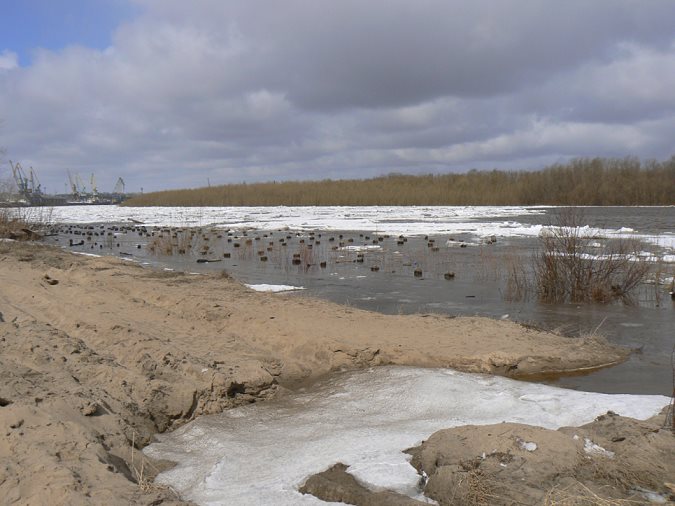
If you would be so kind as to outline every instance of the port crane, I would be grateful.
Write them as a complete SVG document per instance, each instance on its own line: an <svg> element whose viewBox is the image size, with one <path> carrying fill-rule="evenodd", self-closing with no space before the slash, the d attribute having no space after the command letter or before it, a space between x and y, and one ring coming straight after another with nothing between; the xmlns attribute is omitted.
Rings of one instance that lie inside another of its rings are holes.
<svg viewBox="0 0 675 506"><path fill-rule="evenodd" d="M85 193L85 189L80 185L79 176L72 174L70 170L67 170L67 173L70 186L71 193L73 197L76 201L80 200L82 194Z"/></svg>
<svg viewBox="0 0 675 506"><path fill-rule="evenodd" d="M97 202L98 200L98 189L96 184L95 177L94 173L91 173L90 181L91 195L92 201Z"/></svg>
<svg viewBox="0 0 675 506"><path fill-rule="evenodd" d="M67 169L68 182L66 186L66 194L49 196L45 192L35 170L31 167L26 171L19 162L14 163L10 160L12 175L21 199L18 205L67 205L90 204L110 204L123 202L127 196L125 192L125 182L122 177L118 178L112 193L99 192L94 172L88 179L88 187L78 172Z"/></svg>
<svg viewBox="0 0 675 506"><path fill-rule="evenodd" d="M42 200L43 192L37 175L34 169L30 166L28 176L19 162L14 163L10 160L9 162L12 169L13 177L18 189L20 195L27 199L31 203L38 203Z"/></svg>
<svg viewBox="0 0 675 506"><path fill-rule="evenodd" d="M79 173L72 173L69 169L67 172L70 188L70 192L75 202L85 201L89 203L93 203L97 202L99 197L94 175L92 172L90 179L90 187L91 191L87 191L87 187Z"/></svg>
<svg viewBox="0 0 675 506"><path fill-rule="evenodd" d="M112 193L117 196L121 196L125 194L125 182L122 177L119 177L115 185Z"/></svg>

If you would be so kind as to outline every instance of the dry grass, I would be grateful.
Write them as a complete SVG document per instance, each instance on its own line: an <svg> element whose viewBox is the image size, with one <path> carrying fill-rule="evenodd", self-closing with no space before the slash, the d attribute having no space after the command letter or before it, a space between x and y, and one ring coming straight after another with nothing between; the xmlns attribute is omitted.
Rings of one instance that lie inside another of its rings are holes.
<svg viewBox="0 0 675 506"><path fill-rule="evenodd" d="M494 503L494 501L500 499L499 495L494 493L488 481L479 469L474 469L465 474L465 478L467 481L467 491L465 499L467 500L467 504L486 506ZM461 486L462 479L458 484Z"/></svg>
<svg viewBox="0 0 675 506"><path fill-rule="evenodd" d="M168 490L174 495L176 499L179 499L179 495L171 486L161 485L154 483L154 478L159 474L159 470L152 463L144 454L135 450L135 432L132 432L132 438L130 452L130 469L139 488L144 492L149 492L161 490ZM149 468L146 471L146 466Z"/></svg>
<svg viewBox="0 0 675 506"><path fill-rule="evenodd" d="M450 499L454 504L463 505L472 505L486 506L497 503L503 497L497 492L498 484L493 479L485 474L480 468L480 460L463 461L459 463L463 470L457 480L454 490L454 495Z"/></svg>
<svg viewBox="0 0 675 506"><path fill-rule="evenodd" d="M16 238L29 240L37 238L33 234L21 232L24 230L39 231L47 227L51 220L51 208L0 208L0 238Z"/></svg>
<svg viewBox="0 0 675 506"><path fill-rule="evenodd" d="M664 428L669 428L675 437L675 346L674 344L671 354L672 383L672 388L673 388L670 402L666 412L664 423Z"/></svg>
<svg viewBox="0 0 675 506"><path fill-rule="evenodd" d="M603 497L594 492L580 481L565 487L555 486L548 491L544 499L544 506L627 506L632 505L645 504L645 500L620 499Z"/></svg>
<svg viewBox="0 0 675 506"><path fill-rule="evenodd" d="M427 175L415 176L396 174L365 180L339 180L276 182L226 185L195 189L158 192L137 196L123 203L129 206L260 206L283 205L297 206L318 205L532 205L536 204L561 205L670 205L675 194L675 157L663 162L641 162L635 158L615 159L576 159L564 165L554 165L539 171L472 171L462 174Z"/></svg>
<svg viewBox="0 0 675 506"><path fill-rule="evenodd" d="M26 227L27 225L12 214L10 209L0 209L0 238L8 238L12 232L16 231Z"/></svg>

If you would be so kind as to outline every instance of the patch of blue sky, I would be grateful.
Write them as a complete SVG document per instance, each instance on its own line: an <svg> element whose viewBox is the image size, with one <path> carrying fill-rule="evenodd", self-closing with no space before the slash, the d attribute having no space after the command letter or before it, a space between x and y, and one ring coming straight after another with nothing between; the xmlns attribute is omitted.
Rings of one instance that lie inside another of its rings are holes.
<svg viewBox="0 0 675 506"><path fill-rule="evenodd" d="M7 51L17 54L20 66L27 66L31 64L36 53L41 49L57 51L69 46L76 45L97 49L104 49L110 45L115 29L124 21L134 18L138 13L139 8L130 0L0 0L0 53Z"/></svg>

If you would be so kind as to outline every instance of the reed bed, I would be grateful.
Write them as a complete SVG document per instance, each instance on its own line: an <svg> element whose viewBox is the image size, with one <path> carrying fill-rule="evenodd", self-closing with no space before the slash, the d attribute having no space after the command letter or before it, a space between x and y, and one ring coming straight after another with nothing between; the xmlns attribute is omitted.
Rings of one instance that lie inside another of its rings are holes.
<svg viewBox="0 0 675 506"><path fill-rule="evenodd" d="M233 184L204 188L164 191L135 196L123 204L129 206L257 206L394 205L659 205L673 205L675 192L675 156L666 161L640 161L634 158L580 158L565 164L555 164L538 171L471 171L462 174L422 175L418 176L395 174L369 179L273 182L250 184Z"/></svg>

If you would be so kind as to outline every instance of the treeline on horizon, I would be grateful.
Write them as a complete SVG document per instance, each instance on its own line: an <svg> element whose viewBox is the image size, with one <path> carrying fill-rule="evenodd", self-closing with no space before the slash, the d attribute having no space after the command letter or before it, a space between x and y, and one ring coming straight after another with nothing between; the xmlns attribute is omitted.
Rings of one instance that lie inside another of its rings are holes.
<svg viewBox="0 0 675 506"><path fill-rule="evenodd" d="M675 204L675 155L665 162L651 161L642 162L635 158L579 158L564 164L555 164L538 171L472 170L466 173L411 175L394 174L362 180L338 180L300 181L232 184L192 189L160 191L137 196L125 202L127 206L306 206L447 205L668 205Z"/></svg>

